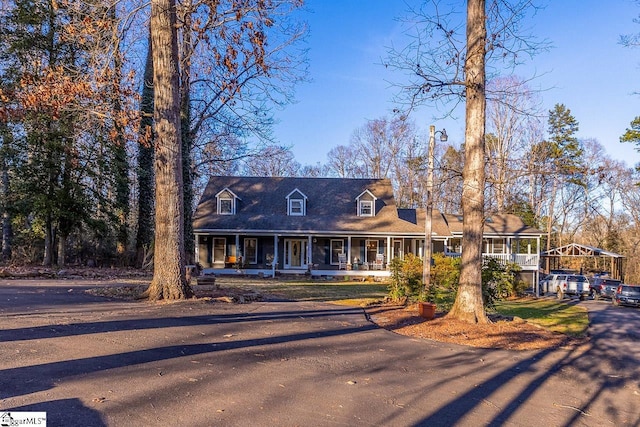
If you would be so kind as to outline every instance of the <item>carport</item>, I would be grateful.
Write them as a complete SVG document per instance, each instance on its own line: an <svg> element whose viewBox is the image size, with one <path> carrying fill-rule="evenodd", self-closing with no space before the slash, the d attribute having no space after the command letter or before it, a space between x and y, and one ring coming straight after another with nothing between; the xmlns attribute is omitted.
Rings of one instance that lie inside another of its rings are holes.
<svg viewBox="0 0 640 427"><path fill-rule="evenodd" d="M615 279L623 280L623 266L624 256L602 249L590 246L572 243L567 245L549 250L541 254L541 257L544 261L545 273L549 274L553 270L559 270L563 269L563 258L570 257L592 258L594 261L595 269L601 271L608 271L610 276ZM583 266L583 262L581 262L581 270Z"/></svg>

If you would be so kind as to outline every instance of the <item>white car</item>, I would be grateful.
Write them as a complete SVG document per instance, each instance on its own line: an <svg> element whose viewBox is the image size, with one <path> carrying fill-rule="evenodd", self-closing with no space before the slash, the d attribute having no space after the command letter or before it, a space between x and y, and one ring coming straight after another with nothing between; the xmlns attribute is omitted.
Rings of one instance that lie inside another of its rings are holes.
<svg viewBox="0 0 640 427"><path fill-rule="evenodd" d="M579 296L580 300L584 299L590 294L590 290L589 281L587 277L583 275L570 275L561 283L559 283L556 289L556 294L558 299L562 299L566 296Z"/></svg>
<svg viewBox="0 0 640 427"><path fill-rule="evenodd" d="M568 274L552 274L543 279L540 283L540 295L544 295L548 293L555 294L557 293L558 286L566 281Z"/></svg>

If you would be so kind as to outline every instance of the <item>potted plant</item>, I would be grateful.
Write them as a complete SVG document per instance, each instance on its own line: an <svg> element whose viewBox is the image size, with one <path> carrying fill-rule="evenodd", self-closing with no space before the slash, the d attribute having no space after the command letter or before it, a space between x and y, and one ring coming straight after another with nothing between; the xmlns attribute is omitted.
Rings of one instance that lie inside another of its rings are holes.
<svg viewBox="0 0 640 427"><path fill-rule="evenodd" d="M432 283L427 289L423 289L420 293L418 299L418 307L419 315L424 318L428 320L432 320L435 316L436 309L435 298L435 287Z"/></svg>
<svg viewBox="0 0 640 427"><path fill-rule="evenodd" d="M419 302L418 305L418 309L420 316L428 320L431 320L435 318L436 306L436 304L429 302L423 301L425 302Z"/></svg>

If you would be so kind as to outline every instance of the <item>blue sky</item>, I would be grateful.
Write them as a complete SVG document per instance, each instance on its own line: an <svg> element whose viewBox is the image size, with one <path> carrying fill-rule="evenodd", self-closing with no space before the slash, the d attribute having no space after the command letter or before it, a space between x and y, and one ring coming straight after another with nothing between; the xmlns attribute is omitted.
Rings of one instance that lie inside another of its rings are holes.
<svg viewBox="0 0 640 427"><path fill-rule="evenodd" d="M362 126L369 120L386 116L397 106L391 102L396 89L390 86L389 80L398 81L402 76L387 71L381 64L390 46L402 47L402 25L396 18L404 16L407 8L404 0L307 0L305 17L310 27L310 35L308 39L310 82L301 84L296 91L297 102L276 113L275 136L281 144L290 145L297 161L303 164L325 163L327 152L334 146L348 144L354 130ZM597 138L611 157L626 162L629 167L640 162L640 154L629 144L619 144L619 138L634 117L640 115L640 90L640 48L632 49L621 46L618 42L621 34L640 33L640 25L632 22L640 13L640 4L632 0L548 0L546 6L527 25L535 38L548 40L554 48L529 59L515 73L522 78L540 76L529 85L539 89L545 112L559 102L568 107L579 123L578 138ZM460 144L464 130L463 114L456 119L436 120L443 113L429 106L410 116L424 132L433 123L439 129L446 128L452 143Z"/></svg>

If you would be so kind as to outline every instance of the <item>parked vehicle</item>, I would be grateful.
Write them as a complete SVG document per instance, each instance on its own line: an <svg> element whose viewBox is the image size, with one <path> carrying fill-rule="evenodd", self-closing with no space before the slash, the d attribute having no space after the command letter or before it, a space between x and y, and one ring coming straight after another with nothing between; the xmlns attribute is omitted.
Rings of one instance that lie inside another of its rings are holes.
<svg viewBox="0 0 640 427"><path fill-rule="evenodd" d="M582 300L588 296L590 292L589 285L589 281L587 277L583 275L569 275L564 282L558 284L556 291L556 295L558 299L562 299L566 296L578 296Z"/></svg>
<svg viewBox="0 0 640 427"><path fill-rule="evenodd" d="M634 285L630 285L622 284L618 286L612 300L613 305L617 305L640 306L640 286Z"/></svg>
<svg viewBox="0 0 640 427"><path fill-rule="evenodd" d="M558 285L565 282L569 274L550 274L540 281L540 290L539 288L540 295L545 295L546 293L550 293L555 294L557 291Z"/></svg>
<svg viewBox="0 0 640 427"><path fill-rule="evenodd" d="M590 293L591 297L595 300L602 299L600 298L612 299L619 285L623 284L620 280L607 278L594 278L590 280Z"/></svg>

